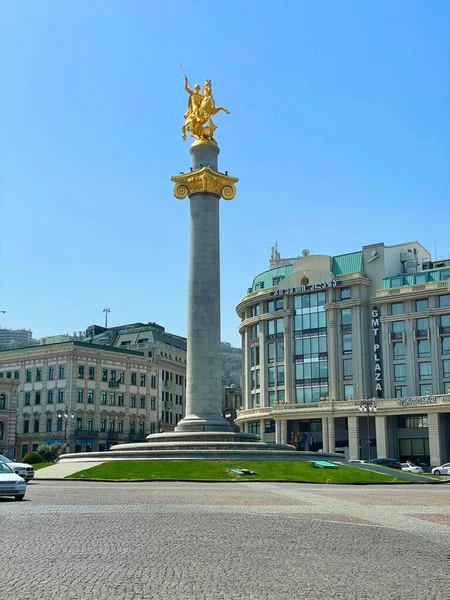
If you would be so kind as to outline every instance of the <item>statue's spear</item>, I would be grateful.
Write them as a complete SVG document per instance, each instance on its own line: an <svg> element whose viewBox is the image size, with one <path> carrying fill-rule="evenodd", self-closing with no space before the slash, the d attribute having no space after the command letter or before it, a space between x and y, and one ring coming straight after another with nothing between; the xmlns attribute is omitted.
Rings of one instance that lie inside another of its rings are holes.
<svg viewBox="0 0 450 600"><path fill-rule="evenodd" d="M181 70L184 76L187 80L188 81L189 81L187 76L184 71L182 66L180 63L179 67Z"/></svg>

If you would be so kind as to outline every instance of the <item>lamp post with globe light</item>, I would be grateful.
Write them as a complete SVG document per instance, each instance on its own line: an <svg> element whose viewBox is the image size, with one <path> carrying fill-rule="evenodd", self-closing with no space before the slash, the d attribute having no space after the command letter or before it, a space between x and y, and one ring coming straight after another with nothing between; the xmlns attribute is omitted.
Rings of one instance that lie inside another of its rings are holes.
<svg viewBox="0 0 450 600"><path fill-rule="evenodd" d="M376 401L372 398L373 399L366 399L361 401L359 407L359 411L367 413L367 436L368 456L368 460L371 461L371 449L370 426L370 414L371 412L375 413L377 410Z"/></svg>
<svg viewBox="0 0 450 600"><path fill-rule="evenodd" d="M68 440L68 436L67 433L69 428L69 435L70 433L70 427L71 419L75 419L75 415L71 412L69 411L65 411L63 412L58 412L57 417L58 415L58 419L63 419L64 425L64 448L65 448L64 452L67 453Z"/></svg>

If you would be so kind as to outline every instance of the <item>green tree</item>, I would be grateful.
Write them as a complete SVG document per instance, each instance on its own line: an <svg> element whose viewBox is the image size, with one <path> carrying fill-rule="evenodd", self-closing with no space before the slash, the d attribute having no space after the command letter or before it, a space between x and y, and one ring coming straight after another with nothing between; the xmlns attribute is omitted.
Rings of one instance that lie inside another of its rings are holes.
<svg viewBox="0 0 450 600"><path fill-rule="evenodd" d="M38 446L37 451L42 458L44 462L55 462L63 452L64 448L63 444L54 443L50 444L42 444Z"/></svg>

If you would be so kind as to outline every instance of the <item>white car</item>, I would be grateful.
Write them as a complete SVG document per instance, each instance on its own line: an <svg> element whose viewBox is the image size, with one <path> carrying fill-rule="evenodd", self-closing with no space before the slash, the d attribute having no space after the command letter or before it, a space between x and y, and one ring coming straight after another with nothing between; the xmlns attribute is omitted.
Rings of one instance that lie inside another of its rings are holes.
<svg viewBox="0 0 450 600"><path fill-rule="evenodd" d="M15 473L23 478L27 482L34 478L34 468L31 464L17 462L10 459L0 454L0 463L6 463Z"/></svg>
<svg viewBox="0 0 450 600"><path fill-rule="evenodd" d="M369 462L368 460L352 459L351 459L346 462L351 463L355 463L364 464L368 464Z"/></svg>
<svg viewBox="0 0 450 600"><path fill-rule="evenodd" d="M432 472L433 475L450 475L450 463L446 463L438 467L433 468L431 472Z"/></svg>
<svg viewBox="0 0 450 600"><path fill-rule="evenodd" d="M0 496L12 496L16 500L23 500L26 492L26 483L24 479L12 471L5 462L0 462Z"/></svg>
<svg viewBox="0 0 450 600"><path fill-rule="evenodd" d="M424 473L422 467L417 466L411 463L406 462L408 463L401 463L402 472L403 471L418 474Z"/></svg>

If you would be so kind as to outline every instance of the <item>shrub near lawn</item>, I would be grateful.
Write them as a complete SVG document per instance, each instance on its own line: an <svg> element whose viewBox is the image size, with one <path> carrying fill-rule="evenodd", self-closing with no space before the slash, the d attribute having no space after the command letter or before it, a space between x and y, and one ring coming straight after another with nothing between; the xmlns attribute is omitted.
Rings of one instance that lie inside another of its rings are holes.
<svg viewBox="0 0 450 600"><path fill-rule="evenodd" d="M44 462L41 456L36 452L28 452L22 459L20 462L31 464L31 465Z"/></svg>

